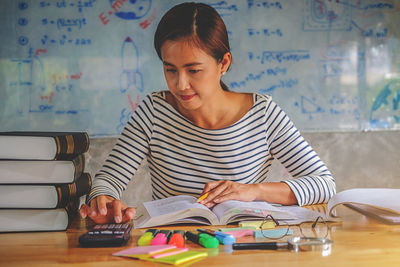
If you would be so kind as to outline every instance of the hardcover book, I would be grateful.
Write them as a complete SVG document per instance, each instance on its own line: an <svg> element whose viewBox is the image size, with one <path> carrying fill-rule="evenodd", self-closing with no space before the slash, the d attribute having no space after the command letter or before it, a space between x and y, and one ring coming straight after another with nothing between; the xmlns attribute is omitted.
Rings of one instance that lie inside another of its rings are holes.
<svg viewBox="0 0 400 267"><path fill-rule="evenodd" d="M75 199L74 201L69 202L65 208L49 209L0 209L0 232L15 232L38 231L63 231L67 229L73 217L77 216L77 211L79 204L79 199Z"/></svg>
<svg viewBox="0 0 400 267"><path fill-rule="evenodd" d="M0 184L52 184L71 183L81 176L84 170L85 162L84 154L80 154L71 160L0 160Z"/></svg>
<svg viewBox="0 0 400 267"><path fill-rule="evenodd" d="M65 208L69 202L86 194L90 191L91 185L91 177L89 173L84 173L74 182L69 184L49 185L0 185L0 209L15 209L38 208L48 209L55 208Z"/></svg>
<svg viewBox="0 0 400 267"><path fill-rule="evenodd" d="M81 154L87 151L89 147L89 138L87 132L0 132L0 159L49 160L65 160L74 158L76 155Z"/></svg>

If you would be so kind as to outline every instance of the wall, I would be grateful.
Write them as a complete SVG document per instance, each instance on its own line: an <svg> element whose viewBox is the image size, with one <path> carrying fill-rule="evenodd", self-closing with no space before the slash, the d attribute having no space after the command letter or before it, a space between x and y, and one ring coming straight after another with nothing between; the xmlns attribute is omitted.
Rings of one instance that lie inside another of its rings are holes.
<svg viewBox="0 0 400 267"><path fill-rule="evenodd" d="M383 187L400 188L400 131L388 131L382 132L341 133L339 132L325 133L305 133L303 135L327 165L336 179L337 189L339 191L346 189L360 187ZM134 206L138 199L148 200L151 198L149 181L149 175L144 165L129 185L123 196L123 200L127 203ZM91 140L90 150L87 154L87 163L86 170L93 174L100 168L116 140L107 138L97 138ZM281 177L288 177L287 171L275 160L272 169L269 174L270 181L279 181Z"/></svg>

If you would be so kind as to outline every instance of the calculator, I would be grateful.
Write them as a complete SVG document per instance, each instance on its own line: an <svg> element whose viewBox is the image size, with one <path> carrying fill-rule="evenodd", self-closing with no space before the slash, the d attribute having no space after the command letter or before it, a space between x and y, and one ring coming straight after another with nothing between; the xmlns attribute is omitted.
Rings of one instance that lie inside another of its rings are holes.
<svg viewBox="0 0 400 267"><path fill-rule="evenodd" d="M87 247L112 247L121 246L127 242L130 237L130 233L132 229L132 225L126 223L121 224L108 224L96 225L90 230L84 234L79 237L79 242L82 246Z"/></svg>

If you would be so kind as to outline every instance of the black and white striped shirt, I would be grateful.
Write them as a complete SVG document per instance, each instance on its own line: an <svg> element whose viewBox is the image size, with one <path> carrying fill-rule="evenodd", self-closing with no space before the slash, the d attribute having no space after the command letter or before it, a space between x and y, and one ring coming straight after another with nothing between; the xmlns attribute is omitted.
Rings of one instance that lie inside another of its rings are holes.
<svg viewBox="0 0 400 267"><path fill-rule="evenodd" d="M335 182L330 172L314 151L300 134L288 117L269 96L253 94L253 106L240 120L228 127L221 129L206 129L196 126L184 117L167 102L165 92L156 92L147 96L135 111L102 168L96 176L89 196L88 201L101 194L108 195L118 199L143 160L147 157L149 165L152 184L152 198L157 199L183 194L199 196L205 184L210 181L227 180L248 184L266 182L267 174L274 158L280 161L294 178L285 181L293 191L300 205L306 205L327 202L335 192Z"/></svg>

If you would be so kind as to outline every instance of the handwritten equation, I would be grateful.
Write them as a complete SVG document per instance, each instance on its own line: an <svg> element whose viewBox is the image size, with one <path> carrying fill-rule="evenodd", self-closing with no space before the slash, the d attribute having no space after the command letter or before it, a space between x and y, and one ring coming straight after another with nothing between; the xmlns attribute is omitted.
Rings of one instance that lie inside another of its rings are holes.
<svg viewBox="0 0 400 267"><path fill-rule="evenodd" d="M208 0L204 2L214 7L226 23L233 56L233 64L223 79L232 91L268 94L284 109L301 130L331 130L400 129L400 87L398 69L400 62L398 46L400 38L397 28L400 23L400 2L387 0L304 0L300 1L280 0L276 1L260 0L232 1ZM173 5L173 1L153 0L53 0L28 0L10 1L0 1L0 8L14 11L0 19L2 27L0 31L5 37L0 52L0 66L4 74L0 86L5 88L7 103L0 99L0 105L6 106L4 114L17 114L0 116L0 123L11 130L17 125L28 124L42 126L50 121L57 130L70 124L77 129L87 129L91 134L104 136L119 134L145 95L153 91L168 89L163 76L161 63L157 57L152 46L154 32L161 15Z"/></svg>

